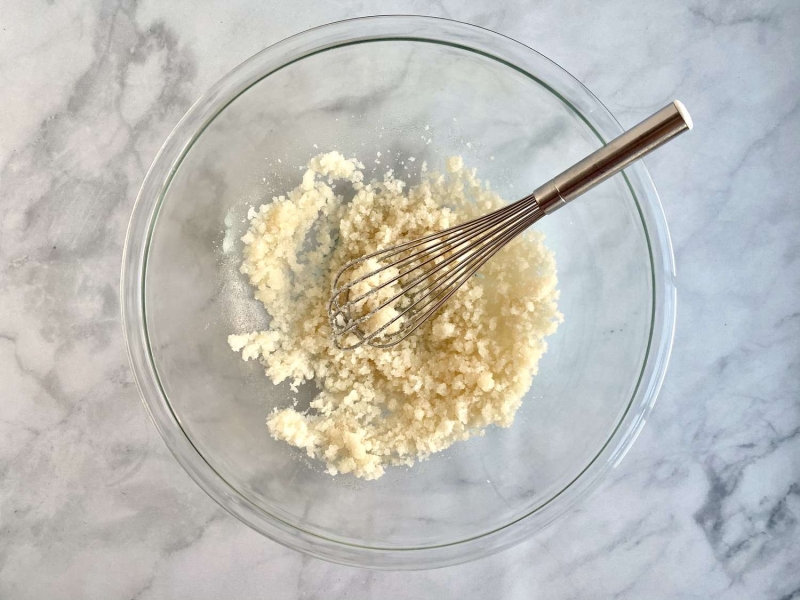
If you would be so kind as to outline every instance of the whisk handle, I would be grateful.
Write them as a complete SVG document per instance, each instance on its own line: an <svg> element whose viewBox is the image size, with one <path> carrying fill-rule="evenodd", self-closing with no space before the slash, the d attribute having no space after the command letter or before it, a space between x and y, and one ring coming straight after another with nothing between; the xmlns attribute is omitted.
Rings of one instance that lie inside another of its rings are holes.
<svg viewBox="0 0 800 600"><path fill-rule="evenodd" d="M676 100L671 103L616 138L535 190L533 195L540 207L548 214L553 212L608 178L680 134L692 128L692 119L681 101Z"/></svg>

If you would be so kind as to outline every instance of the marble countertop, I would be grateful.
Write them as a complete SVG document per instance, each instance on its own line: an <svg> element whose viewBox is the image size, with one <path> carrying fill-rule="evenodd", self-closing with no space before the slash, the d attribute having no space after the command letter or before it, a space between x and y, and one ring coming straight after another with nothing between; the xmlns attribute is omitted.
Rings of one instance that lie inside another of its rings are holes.
<svg viewBox="0 0 800 600"><path fill-rule="evenodd" d="M290 2L237 0L227 2L63 1L43 3L0 2L0 447L0 597L5 598L436 598L726 598L787 600L800 597L800 207L800 4L794 1L748 2L662 0L585 2L387 1ZM628 127L675 96L687 103L696 122L691 157L676 162L666 152L647 158L671 227L678 271L679 311L672 361L660 399L636 445L607 481L570 516L528 542L493 557L458 567L415 573L374 572L338 566L307 557L262 538L219 508L179 467L148 420L129 370L119 318L118 287L123 238L131 208L146 170L165 137L194 100L219 77L263 47L311 26L374 12L432 14L483 25L527 43L578 76Z"/></svg>

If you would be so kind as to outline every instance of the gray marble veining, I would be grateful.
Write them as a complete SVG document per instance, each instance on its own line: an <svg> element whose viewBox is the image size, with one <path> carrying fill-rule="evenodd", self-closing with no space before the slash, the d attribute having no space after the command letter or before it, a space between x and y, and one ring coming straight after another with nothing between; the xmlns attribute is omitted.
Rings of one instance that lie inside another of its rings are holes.
<svg viewBox="0 0 800 600"><path fill-rule="evenodd" d="M0 3L0 399L0 598L361 598L376 597L721 598L787 600L800 597L800 401L800 209L800 37L800 6L795 2L647 1L635 3L437 1L252 2L221 3L94 2ZM177 466L145 414L129 372L119 320L118 281L124 230L140 181L164 138L196 97L232 67L270 43L314 25L373 12L434 14L489 27L525 42L560 63L593 90L625 126L632 124L676 96L690 106L696 125L688 160L674 162L666 152L647 158L670 223L678 268L679 315L672 363L660 399L635 447L602 487L572 515L523 545L477 563L425 573L381 573L342 567L308 558L264 539L219 509Z"/></svg>

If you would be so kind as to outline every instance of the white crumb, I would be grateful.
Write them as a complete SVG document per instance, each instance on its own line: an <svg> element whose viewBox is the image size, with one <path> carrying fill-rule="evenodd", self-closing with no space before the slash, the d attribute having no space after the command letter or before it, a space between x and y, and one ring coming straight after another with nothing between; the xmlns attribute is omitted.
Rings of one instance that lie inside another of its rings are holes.
<svg viewBox="0 0 800 600"><path fill-rule="evenodd" d="M510 426L547 347L544 338L554 332L562 318L557 309L558 294L554 259L537 231L519 237L503 249L457 292L429 323L392 349L362 347L344 352L331 344L326 307L333 277L345 263L375 250L376 245L389 246L443 229L506 205L497 194L487 189L458 156L447 159L447 174L429 173L411 190L389 171L382 180L364 184L363 164L333 151L313 157L298 187L247 213L251 224L242 239L244 260L241 269L272 318L268 329L228 336L229 345L246 360L259 360L273 384L288 380L293 388L306 381L314 381L321 391L304 413L294 405L274 410L266 420L270 434L325 462L329 474L350 473L367 480L381 477L388 465L410 465L473 435L483 435L487 425ZM349 199L335 194L327 179L348 181L354 191Z"/></svg>

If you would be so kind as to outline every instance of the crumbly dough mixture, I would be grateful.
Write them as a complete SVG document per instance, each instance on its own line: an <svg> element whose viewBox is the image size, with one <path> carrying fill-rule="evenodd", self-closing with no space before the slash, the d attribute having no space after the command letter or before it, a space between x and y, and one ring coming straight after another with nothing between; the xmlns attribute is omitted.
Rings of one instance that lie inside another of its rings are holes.
<svg viewBox="0 0 800 600"><path fill-rule="evenodd" d="M320 391L309 410L301 412L292 407L274 410L267 419L270 434L325 462L329 473L351 473L366 480L381 477L387 465L408 465L479 433L488 425L510 426L547 347L544 338L555 332L562 317L557 308L556 267L552 253L545 248L542 235L534 230L512 241L463 286L428 324L390 350L362 347L344 352L332 345L326 309L333 277L344 264L369 252L439 230L501 207L505 202L476 178L475 169L465 169L461 157L448 158L446 174L424 173L422 183L410 189L389 171L382 181L364 182L361 163L332 152L312 158L299 187L248 213L250 227L244 238L244 259L241 268L272 318L268 330L229 336L229 346L246 360L259 359L273 383L315 381ZM346 197L339 192L352 190Z"/></svg>

